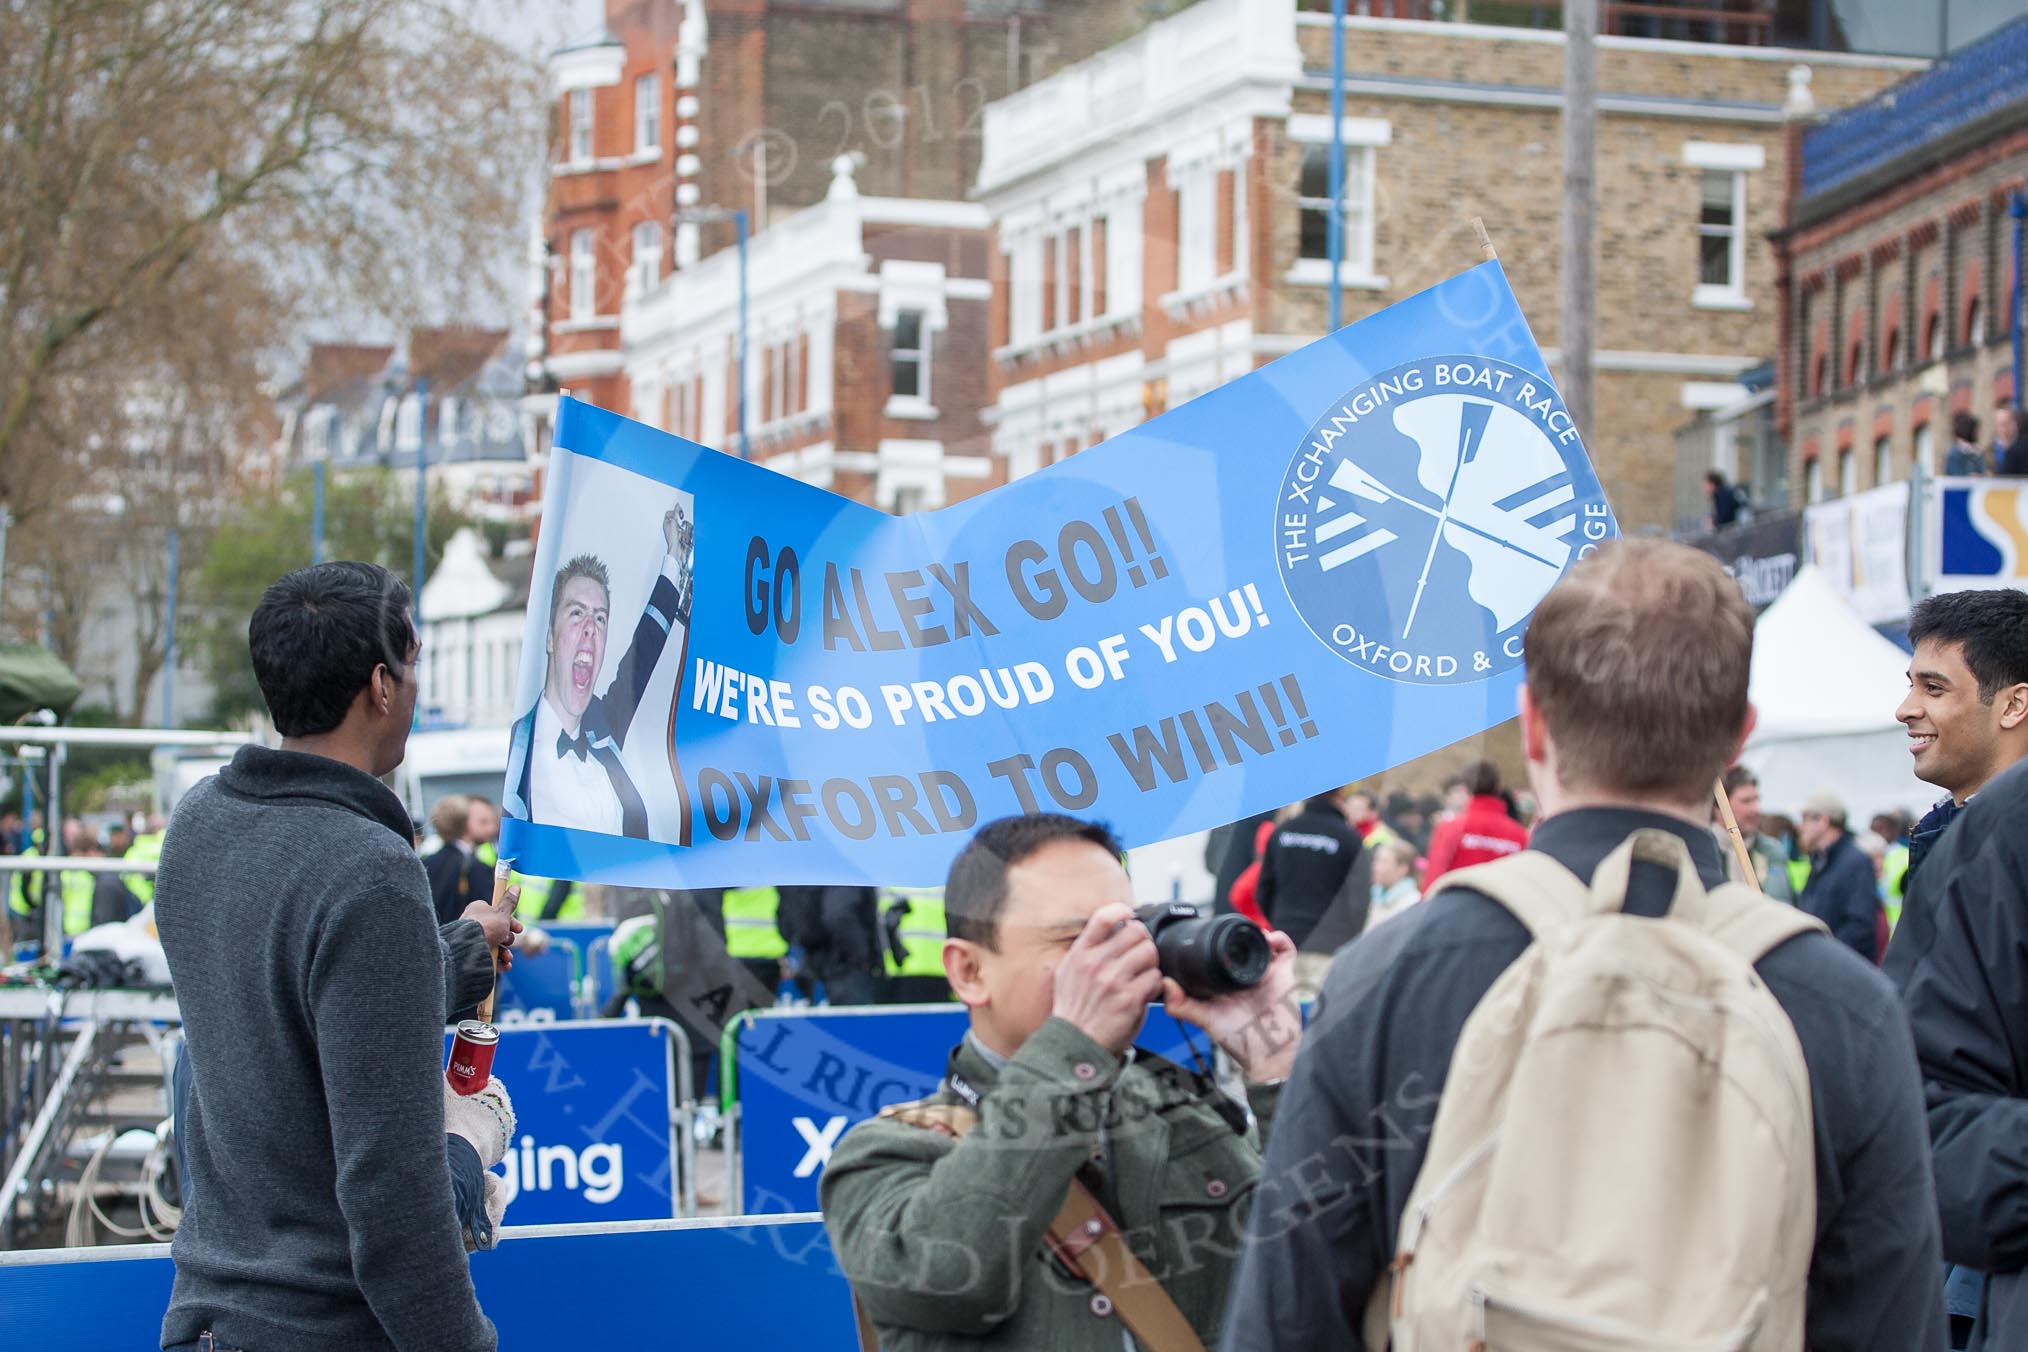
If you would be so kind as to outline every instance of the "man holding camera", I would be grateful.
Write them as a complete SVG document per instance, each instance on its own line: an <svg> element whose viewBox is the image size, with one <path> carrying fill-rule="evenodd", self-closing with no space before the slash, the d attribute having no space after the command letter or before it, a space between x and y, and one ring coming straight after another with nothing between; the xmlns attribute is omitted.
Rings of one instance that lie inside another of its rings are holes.
<svg viewBox="0 0 2028 1352"><path fill-rule="evenodd" d="M1042 814L985 825L955 861L946 887L945 974L971 1019L937 1094L918 1104L896 1106L847 1133L820 1180L825 1223L862 1309L862 1339L894 1352L1000 1347L1113 1352L1136 1345L1166 1352L1214 1343L1279 1087L1292 1064L1301 1021L1292 993L1294 946L1280 933L1269 936L1272 958L1251 986L1210 995L1201 974L1180 973L1204 994L1187 994L1136 914L1118 843L1103 826ZM1153 999L1227 1050L1244 1075L1255 1124L1208 1079L1131 1047Z"/></svg>

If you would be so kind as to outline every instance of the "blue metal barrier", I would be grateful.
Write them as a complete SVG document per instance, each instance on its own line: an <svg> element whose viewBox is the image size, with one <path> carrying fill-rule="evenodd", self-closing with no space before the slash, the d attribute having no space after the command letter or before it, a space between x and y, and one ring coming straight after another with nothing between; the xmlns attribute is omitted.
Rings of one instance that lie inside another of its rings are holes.
<svg viewBox="0 0 2028 1352"><path fill-rule="evenodd" d="M549 1023L577 1019L578 982L582 974L583 955L577 944L567 937L551 935L551 947L537 958L517 950L512 966L499 979L495 1023Z"/></svg>
<svg viewBox="0 0 2028 1352"><path fill-rule="evenodd" d="M947 1005L822 1008L758 1011L741 1019L734 1056L740 1117L738 1197L746 1214L791 1213L816 1209L818 1176L844 1132L891 1103L912 1101L936 1090L949 1054L969 1026L964 1008ZM1162 1009L1154 1006L1135 1044L1187 1067L1193 1061L1182 1027ZM1203 1033L1191 1030L1197 1050L1209 1061L1212 1045Z"/></svg>
<svg viewBox="0 0 2028 1352"><path fill-rule="evenodd" d="M690 1048L681 1029L665 1019L504 1025L492 1069L513 1096L517 1119L514 1148L494 1171L508 1180L511 1200L508 1217L525 1225L659 1219L695 1213L693 1139L687 1129L696 1088L689 1084Z"/></svg>
<svg viewBox="0 0 2028 1352"><path fill-rule="evenodd" d="M471 1269L481 1306L499 1329L501 1352L582 1347L651 1347L659 1349L795 1348L799 1352L849 1352L857 1346L848 1287L838 1269L821 1222L808 1215L731 1221L663 1221L601 1226L505 1227L498 1249L470 1256ZM156 1348L174 1276L167 1244L0 1254L0 1309L5 1311L5 1345L11 1348L63 1348L77 1352Z"/></svg>

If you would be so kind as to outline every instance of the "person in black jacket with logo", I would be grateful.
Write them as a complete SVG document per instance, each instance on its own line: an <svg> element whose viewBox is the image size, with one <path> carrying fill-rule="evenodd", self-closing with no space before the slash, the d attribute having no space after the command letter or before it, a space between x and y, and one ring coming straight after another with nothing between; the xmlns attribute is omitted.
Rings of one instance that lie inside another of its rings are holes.
<svg viewBox="0 0 2028 1352"><path fill-rule="evenodd" d="M1306 799L1301 812L1273 831L1264 850L1256 900L1272 927L1286 933L1297 946L1296 986L1299 999L1315 996L1335 947L1362 932L1370 896L1363 841L1344 811L1342 791L1336 790ZM1342 890L1355 915L1348 917L1331 914ZM1349 889L1346 881L1356 868L1362 872Z"/></svg>

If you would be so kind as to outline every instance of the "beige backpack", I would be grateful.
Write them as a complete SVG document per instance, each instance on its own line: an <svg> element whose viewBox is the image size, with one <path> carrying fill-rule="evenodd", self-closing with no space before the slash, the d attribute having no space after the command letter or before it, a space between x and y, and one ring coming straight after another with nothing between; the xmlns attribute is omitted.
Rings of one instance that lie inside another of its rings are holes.
<svg viewBox="0 0 2028 1352"><path fill-rule="evenodd" d="M1403 1352L1800 1352L1804 1344L1805 1291L1815 1229L1814 1143L1807 1067L1789 1018L1752 969L1776 945L1822 924L1740 885L1704 891L1682 841L1663 830L1639 831L1603 861L1590 887L1548 857L1531 851L1447 878L1496 899L1528 927L1534 943L1493 985L1463 1027L1446 1080L1426 1158L1402 1216L1397 1257L1368 1314L1368 1346ZM1634 859L1673 867L1678 885L1666 919L1621 914Z"/></svg>

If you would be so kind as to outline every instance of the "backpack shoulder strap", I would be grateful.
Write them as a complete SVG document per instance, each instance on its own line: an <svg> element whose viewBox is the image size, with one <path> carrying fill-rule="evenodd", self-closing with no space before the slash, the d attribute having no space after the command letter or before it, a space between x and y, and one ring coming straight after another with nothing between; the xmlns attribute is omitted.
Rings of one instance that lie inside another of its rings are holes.
<svg viewBox="0 0 2028 1352"><path fill-rule="evenodd" d="M1708 897L1713 920L1708 929L1710 936L1743 958L1750 965L1756 964L1775 948L1797 936L1814 931L1829 933L1822 920L1792 905L1770 899L1756 889L1740 884L1729 884L1713 890Z"/></svg>
<svg viewBox="0 0 2028 1352"><path fill-rule="evenodd" d="M1443 876L1439 890L1457 885L1478 891L1507 909L1537 938L1582 919L1589 911L1590 890L1577 876L1543 852L1529 850L1489 863L1475 866Z"/></svg>

